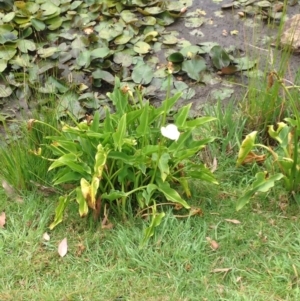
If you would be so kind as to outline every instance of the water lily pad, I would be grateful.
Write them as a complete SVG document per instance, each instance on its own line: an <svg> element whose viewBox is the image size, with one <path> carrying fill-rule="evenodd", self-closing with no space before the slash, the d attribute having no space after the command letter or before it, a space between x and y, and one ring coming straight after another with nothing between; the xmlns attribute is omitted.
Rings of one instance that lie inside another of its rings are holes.
<svg viewBox="0 0 300 301"><path fill-rule="evenodd" d="M187 18L185 21L185 26L189 28L195 28L199 27L205 22L205 18L201 17L196 17L198 18Z"/></svg>
<svg viewBox="0 0 300 301"><path fill-rule="evenodd" d="M108 83L112 85L114 85L115 78L114 77L112 74L106 71L99 69L98 69L92 73L93 78L95 79L99 79L103 80Z"/></svg>
<svg viewBox="0 0 300 301"><path fill-rule="evenodd" d="M135 66L132 72L132 75L131 75L134 82L138 84L142 84L146 85L150 83L152 81L154 74L152 68L147 65L139 65Z"/></svg>
<svg viewBox="0 0 300 301"><path fill-rule="evenodd" d="M105 58L110 54L111 50L107 47L103 47L101 48L97 48L91 51L91 56L93 59L98 58Z"/></svg>
<svg viewBox="0 0 300 301"><path fill-rule="evenodd" d="M241 58L236 58L232 61L236 64L237 70L239 70L239 71L252 69L256 64L257 63L256 60L252 60L248 57L243 57Z"/></svg>
<svg viewBox="0 0 300 301"><path fill-rule="evenodd" d="M206 68L206 64L205 60L201 57L200 56L196 56L192 58L192 59L184 61L182 64L182 70L186 72L189 77L197 81L200 81L201 79L201 72L205 70Z"/></svg>
<svg viewBox="0 0 300 301"><path fill-rule="evenodd" d="M133 48L134 51L140 54L144 54L148 53L151 49L151 47L148 43L141 41L140 41L136 43Z"/></svg>
<svg viewBox="0 0 300 301"><path fill-rule="evenodd" d="M220 70L221 69L230 65L231 60L228 54L221 46L217 45L217 46L212 47L209 54L215 67Z"/></svg>
<svg viewBox="0 0 300 301"><path fill-rule="evenodd" d="M76 62L78 66L87 68L90 65L91 61L91 53L88 51L83 51L85 52L81 52L78 57L76 61Z"/></svg>
<svg viewBox="0 0 300 301"><path fill-rule="evenodd" d="M223 100L229 97L234 93L234 89L223 87L225 88L216 89L218 90L213 90L211 93L211 97L216 100Z"/></svg>
<svg viewBox="0 0 300 301"><path fill-rule="evenodd" d="M0 98L4 98L9 96L11 95L13 91L10 86L0 85Z"/></svg>
<svg viewBox="0 0 300 301"><path fill-rule="evenodd" d="M120 64L124 67L128 67L132 64L133 60L131 55L121 52L119 52L114 54L114 58L113 59L116 64Z"/></svg>
<svg viewBox="0 0 300 301"><path fill-rule="evenodd" d="M33 41L25 39L21 39L23 40L18 40L17 45L18 45L18 49L22 52L24 53L28 53L28 51L32 51L36 50L36 45Z"/></svg>
<svg viewBox="0 0 300 301"><path fill-rule="evenodd" d="M0 46L0 59L2 59L8 61L14 57L17 52L17 48L16 50L15 47L11 46L6 46L2 45L4 46Z"/></svg>
<svg viewBox="0 0 300 301"><path fill-rule="evenodd" d="M40 48L37 53L38 53L40 57L45 58L52 56L52 55L58 51L58 48L56 47L49 47L47 48Z"/></svg>
<svg viewBox="0 0 300 301"><path fill-rule="evenodd" d="M180 63L184 61L184 57L182 53L178 52L174 52L176 53L172 53L170 56L169 54L168 61L175 63Z"/></svg>
<svg viewBox="0 0 300 301"><path fill-rule="evenodd" d="M7 67L7 61L3 59L0 59L0 72L3 72Z"/></svg>
<svg viewBox="0 0 300 301"><path fill-rule="evenodd" d="M138 17L133 13L129 10L123 10L120 15L122 19L123 19L125 23L133 23L138 21Z"/></svg>
<svg viewBox="0 0 300 301"><path fill-rule="evenodd" d="M2 18L2 20L4 23L8 23L13 20L15 16L15 12L11 12L7 14Z"/></svg>

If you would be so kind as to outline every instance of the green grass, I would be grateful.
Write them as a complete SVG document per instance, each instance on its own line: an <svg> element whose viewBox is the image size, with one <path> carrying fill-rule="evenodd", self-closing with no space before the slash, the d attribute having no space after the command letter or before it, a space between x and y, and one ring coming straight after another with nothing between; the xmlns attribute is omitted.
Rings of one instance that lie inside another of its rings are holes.
<svg viewBox="0 0 300 301"><path fill-rule="evenodd" d="M32 193L24 197L24 204L16 204L1 194L0 211L5 210L7 217L6 229L0 229L0 263L1 267L0 288L0 300L128 300L263 300L298 300L300 296L300 264L298 259L300 254L299 207L289 204L286 212L279 210L279 202L285 203L284 195L277 199L275 194L264 196L240 212L235 212L235 200L240 191L235 190L229 191L228 183L214 190L204 185L197 188L202 190L201 196L192 203L202 208L204 215L185 219L177 219L170 213L146 248L139 249L144 221L130 220L125 223L114 221L115 227L111 230L102 230L90 220L76 218L77 212L68 211L65 221L50 234L51 238L50 242L45 242L42 237L53 216L55 200ZM63 259L57 253L57 245L66 236L68 240L69 251ZM218 242L219 246L217 250L212 250L206 236ZM224 219L238 219L242 224L234 225ZM214 272L214 269L231 268L226 272Z"/></svg>

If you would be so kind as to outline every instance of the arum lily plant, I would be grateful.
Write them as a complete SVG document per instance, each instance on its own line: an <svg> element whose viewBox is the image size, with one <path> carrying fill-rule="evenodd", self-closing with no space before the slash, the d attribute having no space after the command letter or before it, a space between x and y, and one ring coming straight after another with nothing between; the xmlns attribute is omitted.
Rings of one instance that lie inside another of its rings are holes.
<svg viewBox="0 0 300 301"><path fill-rule="evenodd" d="M199 140L194 139L193 130L215 119L211 117L201 117L189 120L190 104L185 105L173 116L174 124L167 124L169 113L180 98L180 93L168 98L158 107L151 106L148 100L144 100L140 90L132 91L121 88L119 79L116 78L113 92L107 94L114 106L114 113L107 107L105 111L105 118L100 120L99 111L95 112L92 120L79 122L73 120L73 125L63 123L61 131L55 136L48 137L50 144L45 146L53 152L54 159L50 159L52 163L48 170L58 170L53 180L54 185L71 184L72 189L59 197L55 218L50 226L51 230L63 220L63 212L75 199L78 204L80 217L85 217L91 209L97 217L102 216L107 207L111 212L120 213L125 219L130 210L146 212L151 219L149 227L145 230L144 243L153 233L155 227L159 225L164 215L161 204L166 203L189 210L191 208L184 198L192 196L188 185L190 180L200 180L217 183L213 175L205 165L194 160L194 156L208 143L214 140L210 137ZM35 120L34 124L43 122Z"/></svg>

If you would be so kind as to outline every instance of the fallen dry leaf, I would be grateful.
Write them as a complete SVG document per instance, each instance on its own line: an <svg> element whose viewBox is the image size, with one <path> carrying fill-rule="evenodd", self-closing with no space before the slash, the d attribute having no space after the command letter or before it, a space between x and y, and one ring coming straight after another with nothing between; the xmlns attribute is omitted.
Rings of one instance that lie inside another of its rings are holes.
<svg viewBox="0 0 300 301"><path fill-rule="evenodd" d="M64 238L59 244L58 248L58 252L61 257L63 257L67 254L68 248L67 242L67 238Z"/></svg>
<svg viewBox="0 0 300 301"><path fill-rule="evenodd" d="M226 273L230 271L231 270L233 269L231 268L217 268L213 270L212 269L212 273L224 273L225 272Z"/></svg>
<svg viewBox="0 0 300 301"><path fill-rule="evenodd" d="M213 173L215 171L216 171L218 164L216 157L214 157L213 160L212 167L211 165L211 170L209 170Z"/></svg>
<svg viewBox="0 0 300 301"><path fill-rule="evenodd" d="M233 30L229 32L231 33L229 34L234 35L238 35L239 31L237 30Z"/></svg>
<svg viewBox="0 0 300 301"><path fill-rule="evenodd" d="M15 190L7 181L3 180L2 181L2 186L5 192L6 196L10 199L12 199L19 203L23 203L23 199L19 196Z"/></svg>
<svg viewBox="0 0 300 301"><path fill-rule="evenodd" d="M238 220L232 219L225 219L225 221L235 224L240 224L242 223Z"/></svg>
<svg viewBox="0 0 300 301"><path fill-rule="evenodd" d="M210 237L206 237L206 240L210 243L210 247L214 250L217 250L219 248L219 244L214 240L213 241Z"/></svg>
<svg viewBox="0 0 300 301"><path fill-rule="evenodd" d="M266 158L266 155L258 155L253 152L249 152L248 154L242 163L242 164L246 164L255 162L259 164L264 162Z"/></svg>
<svg viewBox="0 0 300 301"><path fill-rule="evenodd" d="M91 27L86 27L88 28L84 28L83 30L85 34L89 35L93 33L94 31L95 30Z"/></svg>
<svg viewBox="0 0 300 301"><path fill-rule="evenodd" d="M50 237L48 233L46 231L43 235L43 239L46 241L49 241L50 239Z"/></svg>
<svg viewBox="0 0 300 301"><path fill-rule="evenodd" d="M2 212L0 216L0 228L4 228L4 226L6 222L6 216L5 212Z"/></svg>
<svg viewBox="0 0 300 301"><path fill-rule="evenodd" d="M235 73L239 70L238 69L237 67L233 65L228 65L230 66L224 67L219 71L218 72L219 75L230 75Z"/></svg>

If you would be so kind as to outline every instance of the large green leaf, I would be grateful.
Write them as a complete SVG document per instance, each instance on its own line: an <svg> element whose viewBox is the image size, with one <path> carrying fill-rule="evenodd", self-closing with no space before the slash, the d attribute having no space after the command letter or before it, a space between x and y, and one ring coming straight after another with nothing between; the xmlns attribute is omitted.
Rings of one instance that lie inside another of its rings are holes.
<svg viewBox="0 0 300 301"><path fill-rule="evenodd" d="M283 174L279 173L276 174L269 177L267 172L260 172L256 174L256 179L248 190L244 193L242 197L239 198L237 203L236 210L239 210L243 208L250 200L250 199L255 193L260 192L266 192L270 189L275 186L275 181L277 181L283 178L284 176Z"/></svg>
<svg viewBox="0 0 300 301"><path fill-rule="evenodd" d="M63 219L63 215L64 211L67 206L69 201L67 196L60 196L59 199L58 205L56 208L55 212L55 216L54 220L49 227L51 230L55 227L60 223L61 223Z"/></svg>
<svg viewBox="0 0 300 301"><path fill-rule="evenodd" d="M79 205L79 213L80 217L83 217L87 215L88 213L88 206L86 201L83 195L80 187L77 187L76 190L76 200Z"/></svg>
<svg viewBox="0 0 300 301"><path fill-rule="evenodd" d="M238 166L242 164L249 153L253 148L255 143L255 139L257 134L257 131L253 131L253 132L247 135L243 141L238 154L238 157L236 165Z"/></svg>
<svg viewBox="0 0 300 301"><path fill-rule="evenodd" d="M154 73L151 67L143 64L144 65L138 65L134 67L132 74L132 78L135 83L147 85L148 84L152 81L154 74Z"/></svg>
<svg viewBox="0 0 300 301"><path fill-rule="evenodd" d="M187 60L185 60L182 64L182 70L186 72L189 77L197 81L200 81L202 77L200 73L206 69L206 64L205 60L201 57L200 56L196 56L191 59Z"/></svg>
<svg viewBox="0 0 300 301"><path fill-rule="evenodd" d="M170 187L169 183L168 182L164 182L160 181L157 183L158 189L159 191L163 193L166 199L172 202L174 202L180 204L187 209L190 208L186 201L181 198L177 191Z"/></svg>
<svg viewBox="0 0 300 301"><path fill-rule="evenodd" d="M112 135L115 145L115 150L117 150L117 148L120 152L124 143L124 139L126 135L126 114L124 114L121 118L118 125L116 132Z"/></svg>
<svg viewBox="0 0 300 301"><path fill-rule="evenodd" d="M210 51L210 55L213 63L216 68L220 70L221 69L225 67L229 66L230 62L231 62L230 58L228 54L221 46L217 45L213 47L212 47Z"/></svg>

